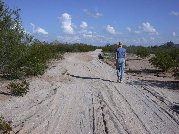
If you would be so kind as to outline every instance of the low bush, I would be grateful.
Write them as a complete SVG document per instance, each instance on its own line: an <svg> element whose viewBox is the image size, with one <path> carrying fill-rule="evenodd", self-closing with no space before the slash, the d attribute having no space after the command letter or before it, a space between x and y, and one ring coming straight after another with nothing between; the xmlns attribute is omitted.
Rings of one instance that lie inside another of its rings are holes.
<svg viewBox="0 0 179 134"><path fill-rule="evenodd" d="M109 44L103 47L102 48L103 53L104 52L108 52L115 53L117 46L115 45L111 45Z"/></svg>
<svg viewBox="0 0 179 134"><path fill-rule="evenodd" d="M10 134L10 133L12 130L11 125L10 127L10 123L7 123L1 115L0 120L0 134Z"/></svg>
<svg viewBox="0 0 179 134"><path fill-rule="evenodd" d="M146 49L148 48L142 47L141 47L137 49L136 54L138 56L144 59L145 58L149 56L150 55L148 50Z"/></svg>
<svg viewBox="0 0 179 134"><path fill-rule="evenodd" d="M172 68L176 67L177 62L176 62L175 58L172 58L172 57L169 53L165 52L159 52L154 56L156 57L154 57L149 60L151 63L152 64L156 67L159 67L157 68L164 70L162 71L167 71Z"/></svg>
<svg viewBox="0 0 179 134"><path fill-rule="evenodd" d="M43 74L44 71L47 67L47 61L48 61L53 58L62 58L63 54L66 52L83 52L92 51L96 49L96 47L95 46L80 44L72 44L74 45L65 44L53 45L40 43L38 44L34 43L31 45L22 45L16 46L16 48L10 51L13 53L10 53L11 57L7 57L3 60L6 60L6 64L1 67L0 69L0 73L4 74L4 75L8 76L8 80L9 79L19 78L23 76L36 75Z"/></svg>
<svg viewBox="0 0 179 134"><path fill-rule="evenodd" d="M29 83L28 82L24 80L25 81L19 82L11 82L7 87L10 91L11 94L15 96L22 96L26 94L28 92L29 88Z"/></svg>

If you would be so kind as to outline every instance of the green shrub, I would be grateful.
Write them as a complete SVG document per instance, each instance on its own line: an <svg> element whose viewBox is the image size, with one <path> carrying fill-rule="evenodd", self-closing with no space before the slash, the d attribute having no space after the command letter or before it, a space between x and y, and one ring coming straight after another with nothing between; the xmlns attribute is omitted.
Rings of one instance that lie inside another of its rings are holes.
<svg viewBox="0 0 179 134"><path fill-rule="evenodd" d="M159 67L157 68L164 70L162 71L167 71L172 68L176 66L176 61L172 58L170 54L166 52L159 52L154 56L156 57L154 57L149 60L155 67Z"/></svg>
<svg viewBox="0 0 179 134"><path fill-rule="evenodd" d="M128 54L129 53L136 54L137 50L141 47L143 46L139 46L129 45L131 46L126 46L126 50Z"/></svg>
<svg viewBox="0 0 179 134"><path fill-rule="evenodd" d="M136 55L142 58L145 58L149 56L150 55L148 49L143 47L141 47L137 49Z"/></svg>
<svg viewBox="0 0 179 134"><path fill-rule="evenodd" d="M68 52L84 52L93 51L98 47L94 46L80 43L70 44L55 43L57 44L53 45L51 43L52 49L53 47L54 52L63 52L61 53Z"/></svg>
<svg viewBox="0 0 179 134"><path fill-rule="evenodd" d="M27 76L31 75L36 76L37 75L41 75L45 72L44 71L47 67L48 66L44 63L35 63L34 65L29 67L30 68L27 68L25 72Z"/></svg>
<svg viewBox="0 0 179 134"><path fill-rule="evenodd" d="M28 82L24 80L25 81L19 82L11 82L7 87L10 91L12 95L18 96L22 96L26 94L28 92L29 88L29 83Z"/></svg>
<svg viewBox="0 0 179 134"><path fill-rule="evenodd" d="M25 36L27 37L22 27L19 15L19 9L15 10L9 9L9 8L5 3L0 1L0 31L1 29L0 36L0 73L3 74L10 76L15 76L19 69L18 66L18 64L22 57L24 57L26 54L26 46L22 44L22 39L24 43L26 40Z"/></svg>
<svg viewBox="0 0 179 134"><path fill-rule="evenodd" d="M47 68L46 63L48 60L54 57L55 57L56 53L54 53L50 45L36 44L32 44L34 45L28 46L28 48L27 52L25 56L21 58L21 61L19 61L19 68L25 68L21 71L25 72L25 75L34 75L43 74L44 70Z"/></svg>
<svg viewBox="0 0 179 134"><path fill-rule="evenodd" d="M102 48L103 53L104 52L108 52L115 53L115 51L117 47L116 45L111 45L109 44L103 47Z"/></svg>
<svg viewBox="0 0 179 134"><path fill-rule="evenodd" d="M6 122L2 116L0 118L0 134L11 134L9 133L13 130L12 129L9 123Z"/></svg>

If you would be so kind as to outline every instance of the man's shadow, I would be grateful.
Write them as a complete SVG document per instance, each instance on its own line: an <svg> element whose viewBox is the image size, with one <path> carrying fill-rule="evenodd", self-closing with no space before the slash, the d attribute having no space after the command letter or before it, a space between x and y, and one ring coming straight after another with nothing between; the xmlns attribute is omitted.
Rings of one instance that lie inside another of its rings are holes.
<svg viewBox="0 0 179 134"><path fill-rule="evenodd" d="M83 79L96 79L101 80L107 82L112 82L117 83L114 81L108 80L99 78L91 77L79 76L68 74L66 74L72 77Z"/></svg>

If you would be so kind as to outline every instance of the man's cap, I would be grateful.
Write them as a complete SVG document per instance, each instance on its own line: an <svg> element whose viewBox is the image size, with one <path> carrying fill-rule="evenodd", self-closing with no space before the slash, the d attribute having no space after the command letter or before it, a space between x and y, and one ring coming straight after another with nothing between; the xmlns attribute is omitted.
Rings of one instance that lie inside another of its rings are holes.
<svg viewBox="0 0 179 134"><path fill-rule="evenodd" d="M121 46L123 45L122 42L119 42L118 45Z"/></svg>

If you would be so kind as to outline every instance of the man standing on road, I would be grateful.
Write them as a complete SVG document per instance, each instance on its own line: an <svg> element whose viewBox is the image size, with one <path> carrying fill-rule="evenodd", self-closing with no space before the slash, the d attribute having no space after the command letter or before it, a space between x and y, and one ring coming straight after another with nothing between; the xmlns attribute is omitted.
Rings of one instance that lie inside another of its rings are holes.
<svg viewBox="0 0 179 134"><path fill-rule="evenodd" d="M117 77L117 79L118 77L117 82L122 82L124 78L124 70L125 64L126 50L125 48L122 48L122 44L120 41L117 45L116 53L115 58L116 56L116 63Z"/></svg>

